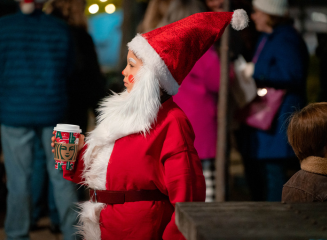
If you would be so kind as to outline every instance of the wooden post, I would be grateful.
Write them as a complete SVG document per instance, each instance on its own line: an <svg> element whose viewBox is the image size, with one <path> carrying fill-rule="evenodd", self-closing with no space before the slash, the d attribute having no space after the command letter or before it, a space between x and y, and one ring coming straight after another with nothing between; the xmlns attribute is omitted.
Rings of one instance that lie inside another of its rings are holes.
<svg viewBox="0 0 327 240"><path fill-rule="evenodd" d="M215 163L216 169L216 184L215 193L217 202L222 202L226 200L227 182L227 168L228 158L227 145L228 135L228 121L227 123L228 115L227 107L228 105L228 96L229 74L229 63L228 50L229 30L229 26L227 26L221 40L220 53L220 60L221 64L220 69L221 69L220 84L218 100L218 127L216 155ZM229 11L229 0L224 0L224 11Z"/></svg>

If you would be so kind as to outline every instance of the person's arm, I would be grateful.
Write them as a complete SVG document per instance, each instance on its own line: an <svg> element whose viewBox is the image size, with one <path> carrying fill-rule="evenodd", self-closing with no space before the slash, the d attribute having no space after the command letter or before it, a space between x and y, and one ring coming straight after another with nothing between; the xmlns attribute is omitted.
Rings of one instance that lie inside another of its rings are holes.
<svg viewBox="0 0 327 240"><path fill-rule="evenodd" d="M196 152L197 151L182 151L167 158L164 163L165 178L165 182L167 187L169 199L173 206L175 207L176 202L182 202L205 201L205 183L202 171L201 163ZM178 229L175 223L175 211L172 216L171 220L168 224L163 234L163 240L169 240L173 239L176 240L180 240L185 239L181 233Z"/></svg>
<svg viewBox="0 0 327 240"><path fill-rule="evenodd" d="M151 0L150 2L149 0L148 6L144 15L144 18L140 25L138 27L137 32L144 33L145 33L154 29L155 29L162 18L163 17L159 10L160 2L162 0Z"/></svg>

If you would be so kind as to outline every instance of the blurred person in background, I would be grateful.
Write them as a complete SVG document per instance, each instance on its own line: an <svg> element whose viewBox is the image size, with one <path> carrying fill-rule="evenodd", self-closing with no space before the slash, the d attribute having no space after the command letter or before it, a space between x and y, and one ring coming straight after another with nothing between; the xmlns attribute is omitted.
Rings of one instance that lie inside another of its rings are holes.
<svg viewBox="0 0 327 240"><path fill-rule="evenodd" d="M164 26L182 19L196 13L200 12L204 12L205 8L203 4L198 0L172 0L169 5L166 12L165 12L163 17L159 22L156 27L157 28Z"/></svg>
<svg viewBox="0 0 327 240"><path fill-rule="evenodd" d="M223 12L223 10L224 0L201 0L205 3L208 10L214 12Z"/></svg>
<svg viewBox="0 0 327 240"><path fill-rule="evenodd" d="M105 94L105 80L101 73L96 54L94 44L91 37L87 32L87 21L84 14L85 4L85 0L54 0L47 3L45 7L45 12L65 21L69 25L75 54L73 70L68 79L68 110L65 118L67 123L72 124L79 125L85 134L87 129L88 117L88 110L91 109L95 112L98 102ZM35 153L35 158L33 166L35 173L32 177L33 207L31 230L36 229L36 225L42 213L42 203L47 194L49 215L51 221L50 230L53 233L59 233L59 222L57 210L54 202L53 187L50 180L47 187L47 182L48 175L44 170L46 165L45 156L40 144L36 144ZM79 200L85 200L83 188L78 188ZM79 99L79 104L76 104L76 99Z"/></svg>
<svg viewBox="0 0 327 240"><path fill-rule="evenodd" d="M70 34L67 25L41 12L44 0L39 0L35 2L20 2L21 11L13 15L6 16L0 19L0 108L1 138L5 162L5 168L7 176L7 186L8 192L5 225L5 231L8 240L14 239L18 240L29 239L29 231L31 220L31 176L36 173L33 169L33 151L36 136L40 140L46 155L46 166L54 191L54 198L59 213L60 227L64 239L75 239L73 227L76 223L77 213L73 210L74 204L77 200L75 184L65 182L60 175L62 173L54 168L54 161L50 146L46 143L51 136L55 124L64 121L67 107L67 80L72 68L73 55Z"/></svg>
<svg viewBox="0 0 327 240"><path fill-rule="evenodd" d="M66 118L67 123L72 124L79 125L84 134L87 130L89 109L93 110L94 114L96 114L95 110L98 106L98 102L104 97L106 96L105 85L105 78L101 72L100 67L92 38L87 31L87 20L84 12L86 4L85 0L52 0L46 5L45 12L65 21L68 25L71 33L75 56L73 71L68 80L68 97L68 112Z"/></svg>
<svg viewBox="0 0 327 240"><path fill-rule="evenodd" d="M2 158L3 154L1 142L1 129L0 132L0 212L5 212L6 204L7 191L6 186L6 178L5 174L4 163ZM4 16L5 15L12 14L17 12L18 8L17 4L13 1L0 1L0 17Z"/></svg>
<svg viewBox="0 0 327 240"><path fill-rule="evenodd" d="M33 164L33 173L31 177L32 201L32 215L31 222L30 231L38 230L37 224L41 217L45 215L47 210L50 219L50 223L49 230L54 234L60 233L60 222L57 207L55 203L53 191L53 186L49 178L47 171L47 160L45 152L42 146L41 140L37 137L35 137L34 147L34 151L33 153L34 157Z"/></svg>
<svg viewBox="0 0 327 240"><path fill-rule="evenodd" d="M144 18L137 28L137 31L141 33L145 33L154 29L157 28L161 20L162 20L166 13L171 2L175 0L150 0L144 16Z"/></svg>
<svg viewBox="0 0 327 240"><path fill-rule="evenodd" d="M297 109L301 109L304 105L306 100L305 94L308 63L308 52L305 44L302 38L292 25L291 21L288 17L288 5L287 0L253 0L253 12L251 17L255 24L257 30L261 33L252 62L248 63L244 73L245 77L253 77L256 82L257 86L262 88L269 87L286 90L286 94L280 107L269 130L265 131L243 125L238 133L238 143L243 160L248 183L253 200L258 201L280 201L283 185L286 181L285 165L297 158L288 142L286 134L287 124L287 120L292 113Z"/></svg>

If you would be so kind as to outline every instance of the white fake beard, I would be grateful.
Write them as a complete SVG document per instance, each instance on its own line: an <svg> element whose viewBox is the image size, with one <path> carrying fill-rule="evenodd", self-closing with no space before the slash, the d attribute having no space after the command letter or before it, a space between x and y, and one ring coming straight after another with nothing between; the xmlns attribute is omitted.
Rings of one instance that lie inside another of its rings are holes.
<svg viewBox="0 0 327 240"><path fill-rule="evenodd" d="M126 90L119 94L115 94L106 98L101 104L99 110L100 114L97 120L98 125L88 136L86 142L88 146L84 156L85 169L83 174L85 179L85 183L90 187L96 189L105 189L107 166L115 141L120 138L135 133L148 133L152 125L156 120L159 109L161 105L160 100L160 92L159 81L155 76L154 72L144 66L143 65L135 77L135 83L129 94ZM99 160L104 163L98 164Z"/></svg>
<svg viewBox="0 0 327 240"><path fill-rule="evenodd" d="M119 94L114 93L114 95L105 98L98 109L100 113L97 120L98 126L87 136L86 143L88 146L83 158L84 164L83 178L85 179L84 183L90 188L101 190L106 190L106 179L108 163L116 140L125 136L135 133L143 133L145 136L149 131L153 123L155 123L159 109L161 105L160 100L160 91L159 82L153 71L143 66L139 71L135 77L135 83L130 93L126 90ZM78 234L83 236L84 240L101 240L101 233L99 223L99 219L101 211L105 204L99 203L84 202L78 205L81 208L78 227Z"/></svg>

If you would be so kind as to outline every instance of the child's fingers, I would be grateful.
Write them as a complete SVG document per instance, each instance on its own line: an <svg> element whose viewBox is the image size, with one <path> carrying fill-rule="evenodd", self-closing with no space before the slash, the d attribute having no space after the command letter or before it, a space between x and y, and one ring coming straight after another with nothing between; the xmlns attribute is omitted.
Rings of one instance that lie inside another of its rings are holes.
<svg viewBox="0 0 327 240"><path fill-rule="evenodd" d="M79 151L83 148L85 141L85 137L82 133L79 137L78 151Z"/></svg>

